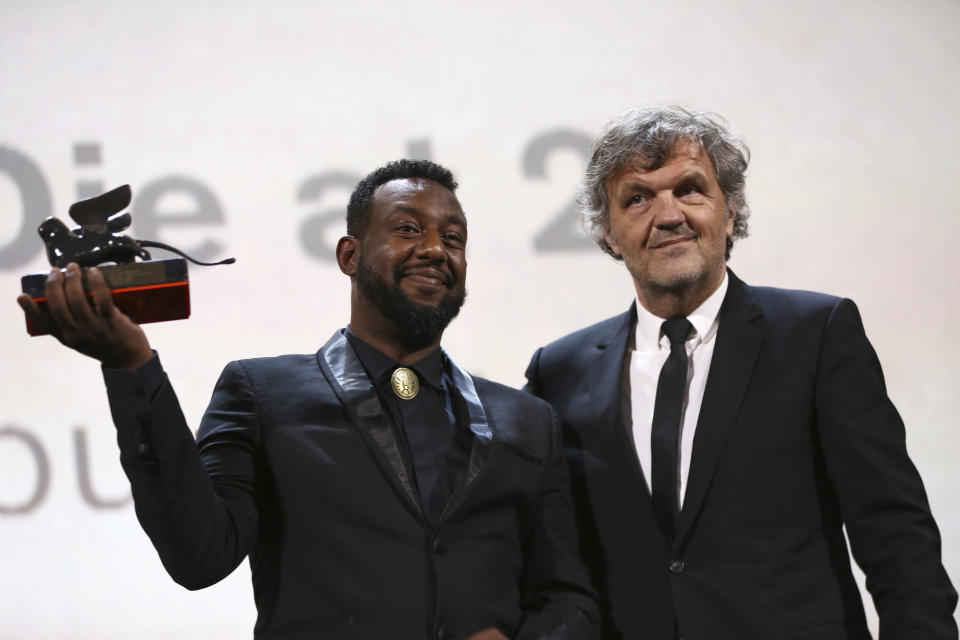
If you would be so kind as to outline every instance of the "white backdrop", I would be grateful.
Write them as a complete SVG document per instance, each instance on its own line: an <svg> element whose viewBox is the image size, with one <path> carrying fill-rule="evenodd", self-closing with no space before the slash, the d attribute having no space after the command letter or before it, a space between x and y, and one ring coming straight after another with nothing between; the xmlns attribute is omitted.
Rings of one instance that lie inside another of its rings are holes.
<svg viewBox="0 0 960 640"><path fill-rule="evenodd" d="M316 350L348 317L348 284L331 259L350 185L374 167L405 154L431 158L454 169L470 225L468 303L444 340L460 365L517 386L532 350L559 335L627 308L633 292L625 269L579 239L566 217L590 140L605 122L632 104L673 101L723 114L753 149L747 192L752 206L751 237L736 245L731 266L746 282L825 291L855 299L887 374L888 387L907 424L909 450L920 469L944 538L944 562L955 580L960 576L960 498L957 494L957 334L960 213L956 159L960 141L960 5L953 0L774 2L758 0L637 2L272 2L151 2L0 0L0 288L8 298L0 313L4 355L0 367L0 638L249 638L255 615L246 563L223 583L189 594L167 577L132 512L97 364L61 348L50 338L27 338L15 299L21 275L47 269L35 225L49 213L61 216L78 196L130 182L134 192L134 235L238 259L236 266L192 269L193 318L147 327L192 423L197 424L222 365L232 358Z"/></svg>

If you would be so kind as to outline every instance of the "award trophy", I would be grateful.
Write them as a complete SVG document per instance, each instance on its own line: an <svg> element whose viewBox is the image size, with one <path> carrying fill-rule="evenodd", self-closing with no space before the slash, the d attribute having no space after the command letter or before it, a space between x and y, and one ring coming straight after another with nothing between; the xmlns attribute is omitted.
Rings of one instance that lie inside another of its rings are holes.
<svg viewBox="0 0 960 640"><path fill-rule="evenodd" d="M122 233L131 223L130 212L121 212L132 202L130 185L124 185L104 194L75 203L69 208L69 216L81 226L70 229L59 219L49 216L37 229L45 245L48 259L52 267L63 269L69 262L75 262L83 269L94 266L99 268L110 290L114 305L138 324L188 318L190 314L189 286L187 260L199 265L229 264L235 262L234 257L212 263L197 261L178 249L160 242L135 239ZM41 310L46 308L45 290L46 273L25 275L21 279L22 291L36 300ZM181 258L152 260L148 248L159 248L178 254ZM48 333L32 324L27 318L27 331L32 336Z"/></svg>

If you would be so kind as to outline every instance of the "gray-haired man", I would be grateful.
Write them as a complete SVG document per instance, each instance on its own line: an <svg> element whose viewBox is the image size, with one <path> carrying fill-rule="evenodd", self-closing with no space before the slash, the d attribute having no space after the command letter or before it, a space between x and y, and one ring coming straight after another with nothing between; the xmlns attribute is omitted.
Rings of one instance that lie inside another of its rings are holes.
<svg viewBox="0 0 960 640"><path fill-rule="evenodd" d="M601 248L626 265L636 288L636 303L625 313L574 333L536 351L527 372L527 390L550 401L561 418L580 516L583 554L603 599L606 638L733 640L785 638L869 639L860 596L851 573L843 526L880 614L881 638L958 638L953 613L958 599L940 561L940 540L920 478L905 449L903 424L886 394L881 368L852 301L816 293L747 286L725 267L735 239L746 236L748 210L743 189L748 150L716 117L675 107L631 111L612 123L596 143L586 174L583 198L588 225Z"/></svg>

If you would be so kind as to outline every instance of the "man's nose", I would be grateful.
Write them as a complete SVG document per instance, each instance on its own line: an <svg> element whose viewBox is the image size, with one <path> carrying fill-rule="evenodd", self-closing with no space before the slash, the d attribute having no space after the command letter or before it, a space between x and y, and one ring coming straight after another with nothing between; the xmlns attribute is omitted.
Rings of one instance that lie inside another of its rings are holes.
<svg viewBox="0 0 960 640"><path fill-rule="evenodd" d="M417 257L428 259L437 259L442 260L446 258L446 252L442 237L438 229L427 228L424 232L417 246Z"/></svg>
<svg viewBox="0 0 960 640"><path fill-rule="evenodd" d="M658 195L655 206L654 225L660 228L673 228L685 222L685 215L681 207L681 204L672 192Z"/></svg>

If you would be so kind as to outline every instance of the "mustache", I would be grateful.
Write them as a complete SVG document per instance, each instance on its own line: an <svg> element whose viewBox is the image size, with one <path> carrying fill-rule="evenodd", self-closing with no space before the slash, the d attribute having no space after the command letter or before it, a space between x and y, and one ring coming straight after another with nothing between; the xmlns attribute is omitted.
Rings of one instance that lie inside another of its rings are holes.
<svg viewBox="0 0 960 640"><path fill-rule="evenodd" d="M673 242L681 240L695 239L699 236L695 231L685 224L669 230L663 230L655 229L649 237L647 244L647 248L657 248Z"/></svg>
<svg viewBox="0 0 960 640"><path fill-rule="evenodd" d="M438 262L418 264L414 265L398 265L394 270L394 277L396 282L408 275L426 275L431 277L435 277L439 276L444 286L450 288L455 284L453 276L449 271L443 268L443 262Z"/></svg>

